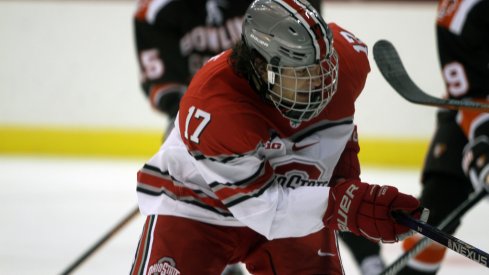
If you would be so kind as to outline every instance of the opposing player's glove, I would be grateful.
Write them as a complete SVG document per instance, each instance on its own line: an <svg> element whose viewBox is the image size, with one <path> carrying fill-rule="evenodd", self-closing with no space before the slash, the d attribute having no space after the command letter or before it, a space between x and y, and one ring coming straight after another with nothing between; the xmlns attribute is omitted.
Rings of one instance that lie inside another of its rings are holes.
<svg viewBox="0 0 489 275"><path fill-rule="evenodd" d="M478 137L475 139L470 141L465 147L463 152L463 156L462 167L466 175L470 177L475 190L479 190L482 188L486 188L487 191L489 191L489 138L484 135Z"/></svg>
<svg viewBox="0 0 489 275"><path fill-rule="evenodd" d="M373 241L378 242L380 241L388 243L399 241L413 233L409 228L395 222L390 213L393 211L404 211L412 214L415 218L419 218L420 214L417 210L420 204L418 200L412 196L400 193L397 188L390 186L386 186L372 185L355 180L349 180L339 183L330 189L330 197L327 210L323 220L326 226L330 228L342 231L350 231L355 234L363 236Z"/></svg>
<svg viewBox="0 0 489 275"><path fill-rule="evenodd" d="M171 90L163 92L153 99L157 102L153 102L153 106L158 110L166 114L171 118L175 117L178 111L179 107L179 103L186 89L186 86L180 86L176 85L175 90Z"/></svg>

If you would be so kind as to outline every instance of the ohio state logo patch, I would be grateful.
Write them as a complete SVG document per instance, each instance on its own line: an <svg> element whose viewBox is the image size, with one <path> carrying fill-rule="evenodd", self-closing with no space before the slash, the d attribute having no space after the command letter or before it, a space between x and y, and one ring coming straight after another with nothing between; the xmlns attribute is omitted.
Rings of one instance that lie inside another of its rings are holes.
<svg viewBox="0 0 489 275"><path fill-rule="evenodd" d="M294 189L301 187L317 187L328 186L329 180L324 176L326 173L326 169L316 162L298 158L288 158L283 161L271 163L276 175L276 182L285 187Z"/></svg>
<svg viewBox="0 0 489 275"><path fill-rule="evenodd" d="M149 267L148 274L151 275L179 275L182 273L176 268L176 264L173 259L168 257L165 257L161 259L156 263Z"/></svg>

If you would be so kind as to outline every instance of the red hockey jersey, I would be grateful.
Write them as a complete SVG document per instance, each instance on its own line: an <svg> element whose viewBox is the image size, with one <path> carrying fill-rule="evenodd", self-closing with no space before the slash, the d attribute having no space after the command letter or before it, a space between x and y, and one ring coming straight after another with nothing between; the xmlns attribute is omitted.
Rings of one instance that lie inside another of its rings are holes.
<svg viewBox="0 0 489 275"><path fill-rule="evenodd" d="M335 167L343 165L338 160L351 161L356 155L341 158L354 132L355 101L363 89L369 69L366 46L351 33L334 24L329 24L334 36L334 45L339 57L339 80L338 89L331 102L319 116L306 122L294 123L282 116L278 109L268 103L250 87L246 79L236 74L229 63L230 50L224 52L210 60L195 76L182 100L175 128L159 151L138 173L138 193L140 208L144 214L161 214L181 216L209 223L232 226L247 226L270 239L303 236L317 231L324 227L322 219L327 207L330 184ZM342 176L359 177L356 169L349 175Z"/></svg>

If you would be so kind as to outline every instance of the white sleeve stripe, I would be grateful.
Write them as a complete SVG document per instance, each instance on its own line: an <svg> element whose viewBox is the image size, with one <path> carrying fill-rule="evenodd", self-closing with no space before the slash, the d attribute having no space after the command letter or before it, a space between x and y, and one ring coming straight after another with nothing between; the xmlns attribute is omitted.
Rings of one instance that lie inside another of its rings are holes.
<svg viewBox="0 0 489 275"><path fill-rule="evenodd" d="M489 114L485 113L480 115L471 123L471 125L469 131L469 139L472 140L474 139L475 131L480 125L489 121Z"/></svg>
<svg viewBox="0 0 489 275"><path fill-rule="evenodd" d="M460 35L465 24L466 19L468 14L472 9L474 5L475 5L482 0L464 0L466 1L462 1L449 27L450 31L458 35Z"/></svg>
<svg viewBox="0 0 489 275"><path fill-rule="evenodd" d="M148 23L153 24L159 11L170 2L173 0L154 0L149 4L147 13L146 14L146 19Z"/></svg>

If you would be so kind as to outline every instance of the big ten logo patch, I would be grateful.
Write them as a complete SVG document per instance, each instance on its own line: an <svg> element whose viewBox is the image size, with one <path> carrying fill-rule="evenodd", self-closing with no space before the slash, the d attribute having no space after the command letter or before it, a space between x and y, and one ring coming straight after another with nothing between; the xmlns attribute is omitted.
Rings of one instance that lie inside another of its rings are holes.
<svg viewBox="0 0 489 275"><path fill-rule="evenodd" d="M148 274L153 275L181 275L180 271L176 268L176 264L174 260L173 259L168 257L161 258L156 264L151 265L148 271Z"/></svg>
<svg viewBox="0 0 489 275"><path fill-rule="evenodd" d="M283 144L279 142L274 142L268 141L264 144L264 148L266 149L270 149L279 150L282 148Z"/></svg>
<svg viewBox="0 0 489 275"><path fill-rule="evenodd" d="M274 169L276 176L276 182L285 187L294 189L300 187L313 187L328 186L329 180L324 178L325 169L317 163L312 163L302 160L293 159L287 162L274 165Z"/></svg>

